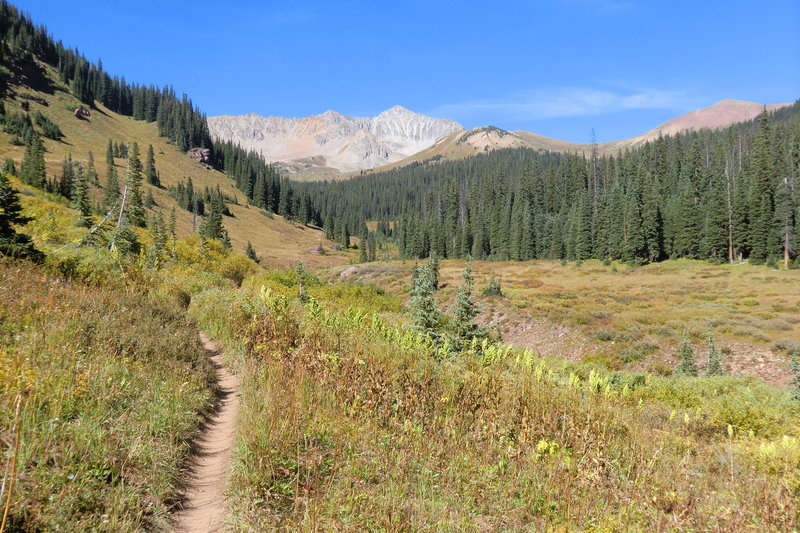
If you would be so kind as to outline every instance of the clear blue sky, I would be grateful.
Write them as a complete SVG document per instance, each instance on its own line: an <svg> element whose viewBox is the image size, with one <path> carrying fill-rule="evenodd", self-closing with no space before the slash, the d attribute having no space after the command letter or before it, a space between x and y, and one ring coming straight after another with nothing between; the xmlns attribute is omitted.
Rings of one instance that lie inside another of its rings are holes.
<svg viewBox="0 0 800 533"><path fill-rule="evenodd" d="M68 45L77 47L92 60L102 59L106 70L135 82L173 85L178 92L185 92L209 115L255 112L264 115L305 116L331 109L354 116L371 116L398 103L418 112L457 120L468 128L490 124L510 130L522 129L570 141L588 141L593 126L601 142L639 134L679 114L728 98L768 103L791 102L800 98L800 0L723 1L611 0L446 1L442 0L360 1L251 1L213 2L44 0L15 2Z"/></svg>

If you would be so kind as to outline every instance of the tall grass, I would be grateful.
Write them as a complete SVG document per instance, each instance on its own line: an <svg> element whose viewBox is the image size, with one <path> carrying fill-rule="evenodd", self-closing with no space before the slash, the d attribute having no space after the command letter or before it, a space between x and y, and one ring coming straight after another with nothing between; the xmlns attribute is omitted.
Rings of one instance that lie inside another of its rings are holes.
<svg viewBox="0 0 800 533"><path fill-rule="evenodd" d="M292 293L267 287L258 294L248 280L241 296L225 299L197 297L201 323L215 323L218 334L238 341L243 360L243 400L231 483L232 521L237 530L530 531L783 531L798 527L797 507L800 415L784 391L741 378L677 379L605 371L594 366L539 359L531 353L499 347L480 357L470 352L438 362L428 342L382 319L366 301L367 311L342 310L337 289L330 307L324 297L303 306Z"/></svg>
<svg viewBox="0 0 800 533"><path fill-rule="evenodd" d="M0 427L20 427L19 448L8 452L4 459L16 461L15 485L3 495L4 504L10 493L10 511L6 531L130 531L143 529L168 530L168 512L178 496L181 466L188 453L188 442L198 429L200 413L209 408L213 392L213 370L198 340L196 327L177 306L154 300L143 293L66 281L30 264L0 261ZM22 406L19 418L15 420L14 404L20 398Z"/></svg>

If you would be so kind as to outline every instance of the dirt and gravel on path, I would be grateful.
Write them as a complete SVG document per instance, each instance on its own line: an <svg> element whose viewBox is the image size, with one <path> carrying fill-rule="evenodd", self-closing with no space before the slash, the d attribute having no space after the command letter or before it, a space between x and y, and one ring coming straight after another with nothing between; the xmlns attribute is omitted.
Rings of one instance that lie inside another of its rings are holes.
<svg viewBox="0 0 800 533"><path fill-rule="evenodd" d="M192 444L193 452L187 468L186 486L180 507L173 517L175 531L181 533L207 533L223 531L227 509L224 494L229 468L240 401L239 397L240 379L227 369L216 344L201 332L200 337L216 369L218 390L214 408L205 421L201 433Z"/></svg>

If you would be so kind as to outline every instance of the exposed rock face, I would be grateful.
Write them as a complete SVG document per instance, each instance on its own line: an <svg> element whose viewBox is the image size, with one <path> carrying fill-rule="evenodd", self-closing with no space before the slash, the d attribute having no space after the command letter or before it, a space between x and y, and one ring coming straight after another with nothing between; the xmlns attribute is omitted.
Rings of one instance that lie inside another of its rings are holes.
<svg viewBox="0 0 800 533"><path fill-rule="evenodd" d="M454 132L463 130L462 126L450 120L433 118L412 112L400 106L396 106L372 118L360 118L344 116L334 111L327 111L323 114L304 118L263 117L255 114L209 117L208 122L212 136L238 143L244 148L261 152L268 161L333 168L344 172L371 168L397 161L422 150Z"/></svg>
<svg viewBox="0 0 800 533"><path fill-rule="evenodd" d="M188 151L188 156L196 161L203 163L210 163L210 149L202 148L194 148Z"/></svg>

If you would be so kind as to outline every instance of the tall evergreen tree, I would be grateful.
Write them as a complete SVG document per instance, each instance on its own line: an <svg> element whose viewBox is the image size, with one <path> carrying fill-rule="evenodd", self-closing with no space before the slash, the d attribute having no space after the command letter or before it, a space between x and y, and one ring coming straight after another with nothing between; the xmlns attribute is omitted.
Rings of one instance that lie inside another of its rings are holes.
<svg viewBox="0 0 800 533"><path fill-rule="evenodd" d="M156 167L155 162L154 150L152 145L149 145L147 157L145 165L145 177L148 184L158 187L160 186L160 181Z"/></svg>
<svg viewBox="0 0 800 533"><path fill-rule="evenodd" d="M46 181L44 154L44 147L41 140L37 135L29 136L29 138L21 165L19 177L24 182L35 187L43 187Z"/></svg>
<svg viewBox="0 0 800 533"><path fill-rule="evenodd" d="M18 232L15 226L26 224L31 219L23 214L17 191L11 186L10 179L6 173L0 173L0 255L14 257L26 257L37 261L43 259L43 255L34 246L30 238L23 233Z"/></svg>
<svg viewBox="0 0 800 533"><path fill-rule="evenodd" d="M144 200L142 190L142 168L138 144L134 142L132 150L129 156L127 174L126 178L129 189L129 205L128 218L131 224L138 227L146 227Z"/></svg>
<svg viewBox="0 0 800 533"><path fill-rule="evenodd" d="M773 226L774 222L775 176L772 133L768 116L765 109L758 118L758 130L754 140L750 171L751 175L751 190L749 207L750 219L750 243L751 249L750 258L753 262L762 263L775 251L772 245L776 237Z"/></svg>

